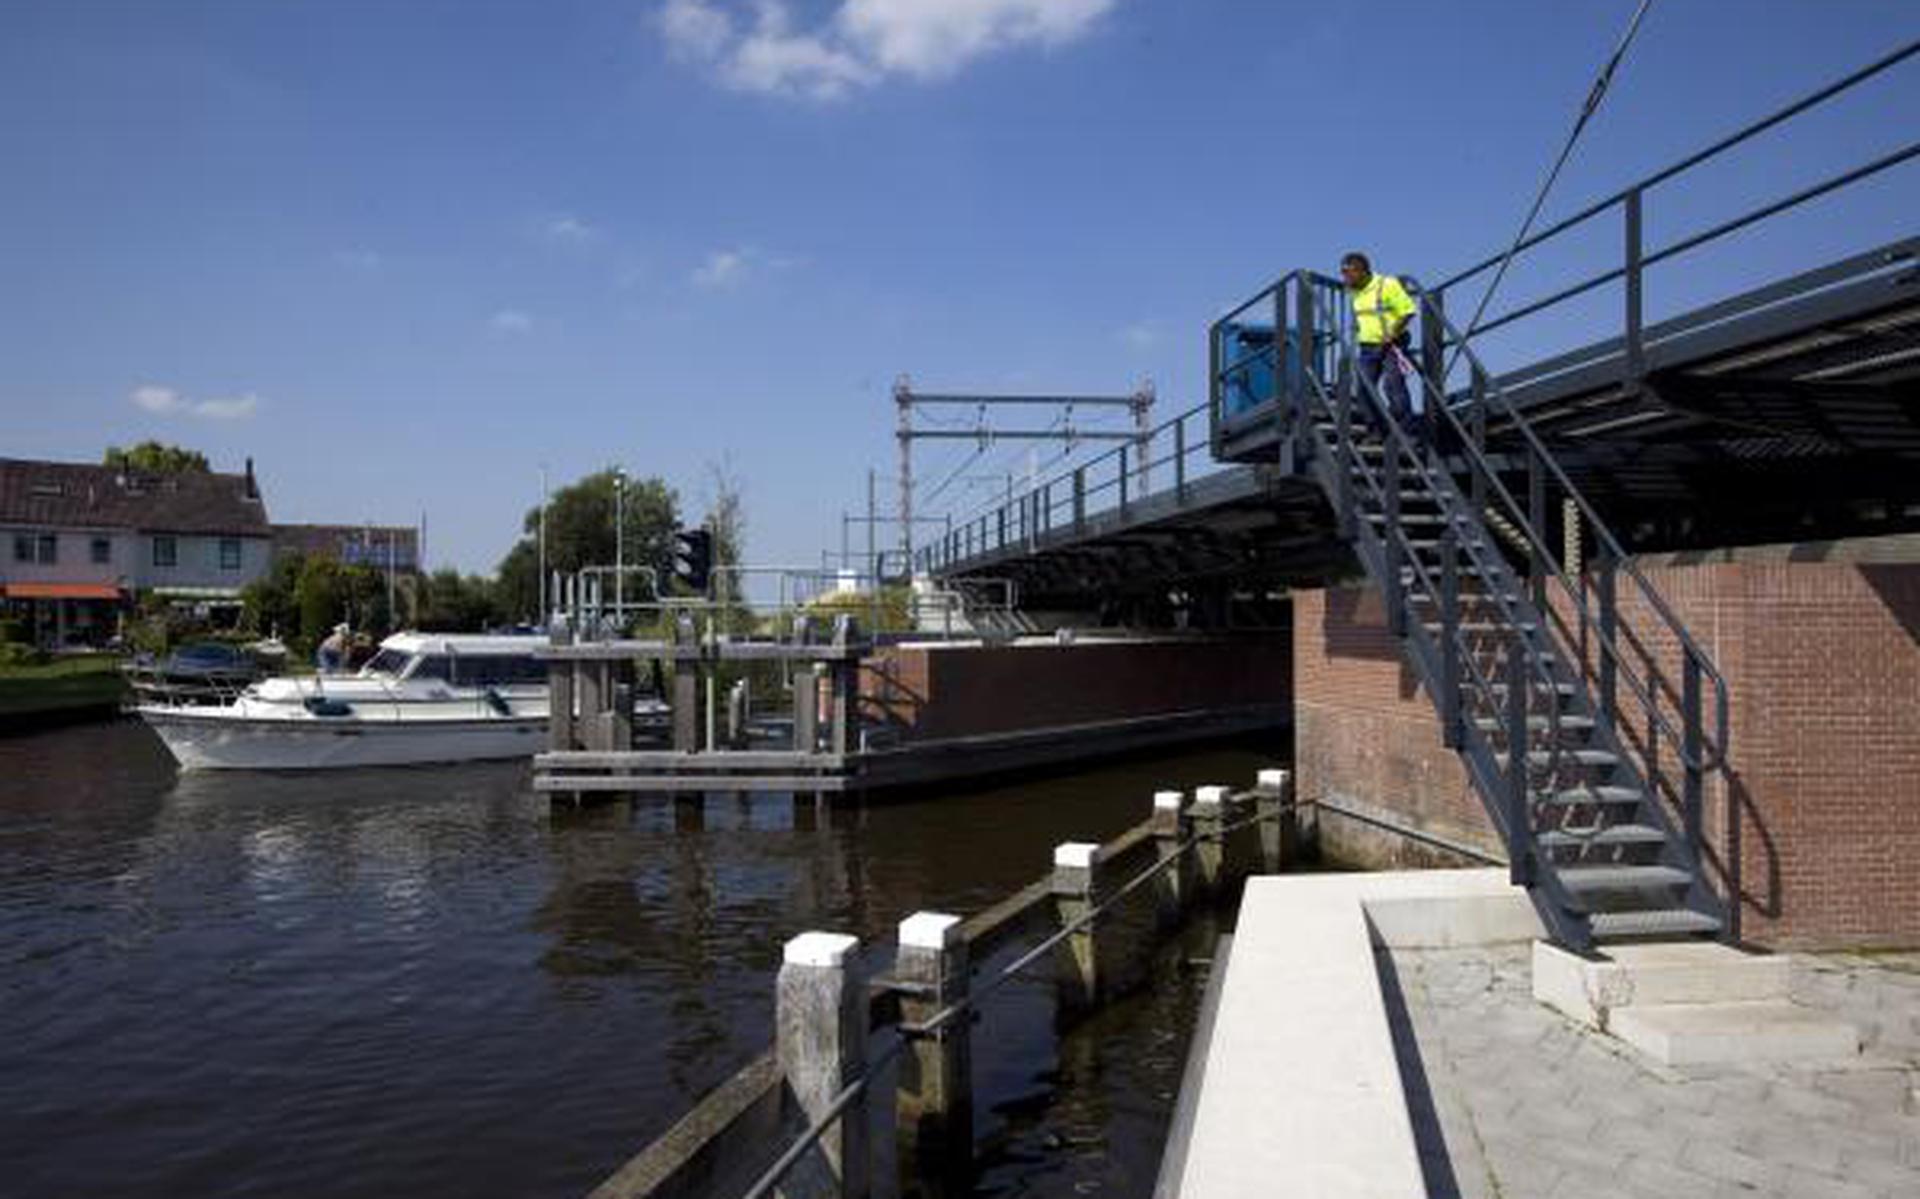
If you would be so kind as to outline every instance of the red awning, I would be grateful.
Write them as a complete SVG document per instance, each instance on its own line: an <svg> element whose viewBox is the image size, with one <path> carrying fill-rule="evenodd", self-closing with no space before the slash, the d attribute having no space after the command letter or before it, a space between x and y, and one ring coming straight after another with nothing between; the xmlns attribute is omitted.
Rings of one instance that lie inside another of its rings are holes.
<svg viewBox="0 0 1920 1199"><path fill-rule="evenodd" d="M41 583L27 582L6 584L4 590L6 597L21 599L82 599L117 600L121 598L121 590L113 585L82 583Z"/></svg>

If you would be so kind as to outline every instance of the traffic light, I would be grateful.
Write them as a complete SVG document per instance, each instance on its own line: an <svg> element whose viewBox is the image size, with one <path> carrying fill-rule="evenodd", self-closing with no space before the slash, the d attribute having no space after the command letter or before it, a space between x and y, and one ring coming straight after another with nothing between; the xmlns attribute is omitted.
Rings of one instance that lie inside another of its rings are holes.
<svg viewBox="0 0 1920 1199"><path fill-rule="evenodd" d="M713 567L713 545L711 532L703 528L677 529L674 534L672 558L672 575L693 591L704 596L708 587Z"/></svg>

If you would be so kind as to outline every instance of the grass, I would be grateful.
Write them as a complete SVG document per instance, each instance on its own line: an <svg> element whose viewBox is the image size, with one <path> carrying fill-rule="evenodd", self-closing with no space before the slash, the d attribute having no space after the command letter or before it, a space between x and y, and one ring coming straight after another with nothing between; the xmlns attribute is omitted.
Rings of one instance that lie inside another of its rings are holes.
<svg viewBox="0 0 1920 1199"><path fill-rule="evenodd" d="M119 671L119 659L111 655L87 655L61 658L43 664L0 666L0 717L42 714L117 704L124 694L124 682Z"/></svg>

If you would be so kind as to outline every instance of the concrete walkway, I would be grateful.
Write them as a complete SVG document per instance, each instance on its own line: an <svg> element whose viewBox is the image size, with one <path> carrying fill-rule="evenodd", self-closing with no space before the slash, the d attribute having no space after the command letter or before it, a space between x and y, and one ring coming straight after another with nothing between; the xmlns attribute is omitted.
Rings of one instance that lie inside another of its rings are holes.
<svg viewBox="0 0 1920 1199"><path fill-rule="evenodd" d="M1811 1199L1909 1199L1920 1194L1920 1121L1914 1088L1920 1077L1920 956L1795 957L1793 998L1854 1023L1865 1037L1865 1054L1842 1062L1679 1071L1657 1066L1610 1038L1585 1030L1532 1000L1527 945L1504 944L1460 949L1382 949L1377 953L1429 1196L1469 1199L1755 1196L1805 1196Z"/></svg>

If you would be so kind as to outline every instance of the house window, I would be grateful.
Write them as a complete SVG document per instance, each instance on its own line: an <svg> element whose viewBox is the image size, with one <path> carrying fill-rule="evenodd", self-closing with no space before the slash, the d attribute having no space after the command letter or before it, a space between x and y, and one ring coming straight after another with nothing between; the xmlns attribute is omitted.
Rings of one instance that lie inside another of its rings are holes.
<svg viewBox="0 0 1920 1199"><path fill-rule="evenodd" d="M238 538L221 538L219 542L219 563L221 570L240 570L242 561L241 543Z"/></svg>
<svg viewBox="0 0 1920 1199"><path fill-rule="evenodd" d="M53 564L57 562L57 550L58 540L56 534L43 534L38 537L38 547L37 560L42 564Z"/></svg>
<svg viewBox="0 0 1920 1199"><path fill-rule="evenodd" d="M14 544L14 558L15 562L30 563L34 561L34 539L30 534L16 533L13 540Z"/></svg>
<svg viewBox="0 0 1920 1199"><path fill-rule="evenodd" d="M177 542L174 536L155 536L152 541L153 566L158 567L174 567L177 563Z"/></svg>
<svg viewBox="0 0 1920 1199"><path fill-rule="evenodd" d="M109 564L111 560L111 545L109 539L104 537L96 537L91 539L90 547L91 561L95 564Z"/></svg>

